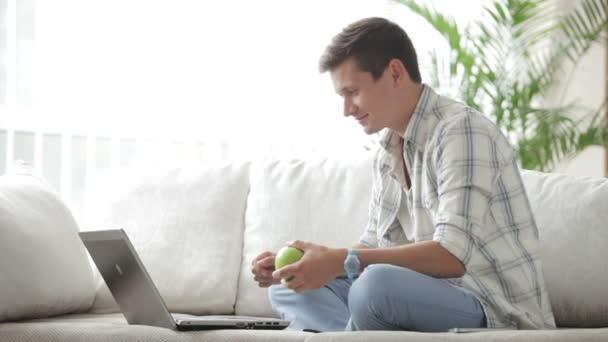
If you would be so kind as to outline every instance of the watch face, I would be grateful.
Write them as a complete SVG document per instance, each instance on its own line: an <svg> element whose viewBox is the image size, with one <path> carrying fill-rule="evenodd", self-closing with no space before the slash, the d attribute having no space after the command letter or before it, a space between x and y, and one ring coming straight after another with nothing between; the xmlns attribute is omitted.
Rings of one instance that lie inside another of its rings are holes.
<svg viewBox="0 0 608 342"><path fill-rule="evenodd" d="M344 267L346 272L349 279L353 279L354 275L359 273L360 271L360 261L356 253L356 250L352 249L349 249L347 256L344 262Z"/></svg>
<svg viewBox="0 0 608 342"><path fill-rule="evenodd" d="M359 261L355 258L348 258L345 262L345 269L349 272L354 273L359 272L360 266L360 265Z"/></svg>

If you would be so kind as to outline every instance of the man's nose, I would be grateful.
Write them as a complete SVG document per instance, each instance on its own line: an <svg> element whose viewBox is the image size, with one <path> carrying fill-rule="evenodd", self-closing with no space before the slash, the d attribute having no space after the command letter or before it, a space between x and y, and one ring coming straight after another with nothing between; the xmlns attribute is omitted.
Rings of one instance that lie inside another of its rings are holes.
<svg viewBox="0 0 608 342"><path fill-rule="evenodd" d="M347 117L357 112L357 108L352 102L352 101L346 98L344 99L343 110L344 110L343 113L345 117Z"/></svg>

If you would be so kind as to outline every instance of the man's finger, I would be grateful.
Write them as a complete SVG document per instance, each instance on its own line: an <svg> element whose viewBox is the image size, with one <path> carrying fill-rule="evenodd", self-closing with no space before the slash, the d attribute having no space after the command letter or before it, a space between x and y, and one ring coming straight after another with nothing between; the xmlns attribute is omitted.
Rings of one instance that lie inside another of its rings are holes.
<svg viewBox="0 0 608 342"><path fill-rule="evenodd" d="M275 257L273 256L269 256L265 258L260 260L257 265L261 265L263 267L269 267L274 266Z"/></svg>
<svg viewBox="0 0 608 342"><path fill-rule="evenodd" d="M281 281L282 284L286 287L292 290L296 291L297 289L301 289L303 288L305 284L296 278L295 277L290 280L288 280L284 278Z"/></svg>
<svg viewBox="0 0 608 342"><path fill-rule="evenodd" d="M268 287L272 285L273 285L273 281L272 280L268 281L260 282L259 285L261 287Z"/></svg>
<svg viewBox="0 0 608 342"><path fill-rule="evenodd" d="M271 272L275 269L263 268L256 269L256 267L254 267L251 269L251 273L255 275L262 275L267 277L271 277Z"/></svg>
<svg viewBox="0 0 608 342"><path fill-rule="evenodd" d="M297 248L303 251L305 251L308 249L309 243L299 240L295 240L287 242L287 245L293 247Z"/></svg>
<svg viewBox="0 0 608 342"><path fill-rule="evenodd" d="M288 276L292 276L292 274L290 274L290 270L291 270L290 266L284 266L283 268L276 270L272 273L272 277L275 279L287 278Z"/></svg>
<svg viewBox="0 0 608 342"><path fill-rule="evenodd" d="M274 278L270 277L263 276L257 275L254 278L255 281L265 283L270 282L274 282L275 280Z"/></svg>
<svg viewBox="0 0 608 342"><path fill-rule="evenodd" d="M254 265L260 260L268 257L269 256L273 255L273 253L269 251L266 251L255 257L252 261L252 265Z"/></svg>
<svg viewBox="0 0 608 342"><path fill-rule="evenodd" d="M273 279L271 272L262 271L257 273L256 272L255 276L260 279Z"/></svg>

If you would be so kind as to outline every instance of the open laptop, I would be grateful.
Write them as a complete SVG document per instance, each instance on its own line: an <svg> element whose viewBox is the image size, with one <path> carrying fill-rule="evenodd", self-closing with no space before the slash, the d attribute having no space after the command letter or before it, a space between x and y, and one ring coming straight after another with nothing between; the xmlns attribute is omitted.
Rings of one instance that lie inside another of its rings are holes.
<svg viewBox="0 0 608 342"><path fill-rule="evenodd" d="M124 230L123 229L98 231L80 232L80 237L98 268L109 289L129 324L147 325L167 328L175 330L243 329L285 329L290 322L278 319L235 316L204 316L198 317L194 320L184 320L176 319L172 316Z"/></svg>

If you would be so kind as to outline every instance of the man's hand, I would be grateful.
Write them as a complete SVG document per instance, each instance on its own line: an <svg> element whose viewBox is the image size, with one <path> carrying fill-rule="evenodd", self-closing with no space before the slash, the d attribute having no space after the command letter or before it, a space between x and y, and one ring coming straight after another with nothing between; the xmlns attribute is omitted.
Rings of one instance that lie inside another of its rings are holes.
<svg viewBox="0 0 608 342"><path fill-rule="evenodd" d="M252 264L252 268L251 270L254 275L254 280L258 282L258 286L263 287L268 287L274 284L279 284L280 281L272 277L272 273L275 269L275 260L276 254L268 251L262 253L253 259Z"/></svg>
<svg viewBox="0 0 608 342"><path fill-rule="evenodd" d="M294 241L288 244L290 246L301 249L304 253L303 257L297 262L283 267L273 272L272 276L277 280L284 278L295 277L291 280L281 282L288 288L293 290L298 293L307 290L319 289L331 281L344 272L343 263L347 250L333 249L311 243L300 241Z"/></svg>

